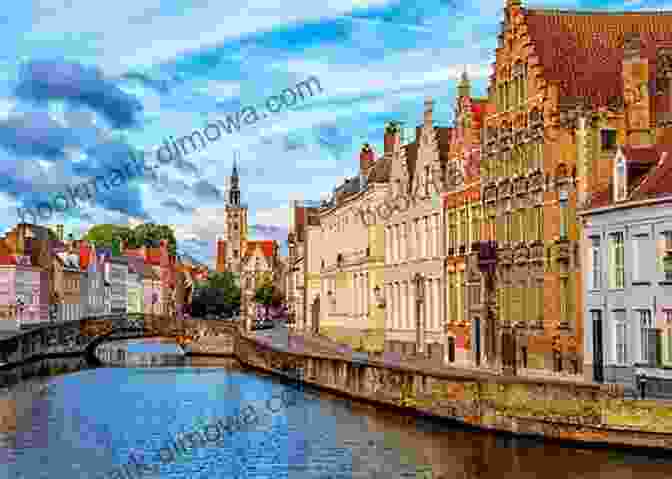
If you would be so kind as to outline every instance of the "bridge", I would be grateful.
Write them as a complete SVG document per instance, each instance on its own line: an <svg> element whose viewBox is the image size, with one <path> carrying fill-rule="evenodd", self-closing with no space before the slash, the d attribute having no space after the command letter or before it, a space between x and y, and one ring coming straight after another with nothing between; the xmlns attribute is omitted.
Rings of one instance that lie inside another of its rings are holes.
<svg viewBox="0 0 672 479"><path fill-rule="evenodd" d="M160 337L173 338L190 353L208 352L208 343L218 339L220 346L215 351L221 354L233 354L232 343L236 328L236 323L198 319L179 319L167 316L132 313L84 318L76 321L51 323L20 332L12 337L0 339L0 369L11 369L19 365L51 357L83 356L89 366L99 366L103 364L96 355L96 349L102 342L149 337Z"/></svg>

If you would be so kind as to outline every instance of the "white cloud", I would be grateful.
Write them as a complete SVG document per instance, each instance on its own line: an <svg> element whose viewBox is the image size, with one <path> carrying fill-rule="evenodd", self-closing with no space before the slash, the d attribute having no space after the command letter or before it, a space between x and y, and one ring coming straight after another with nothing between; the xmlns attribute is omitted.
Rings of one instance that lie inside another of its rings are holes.
<svg viewBox="0 0 672 479"><path fill-rule="evenodd" d="M288 204L277 208L261 209L257 210L254 215L254 219L253 223L259 224L274 225L285 227L289 227L290 216Z"/></svg>
<svg viewBox="0 0 672 479"><path fill-rule="evenodd" d="M184 54L219 44L224 41L256 32L269 30L277 26L337 17L356 8L385 5L390 0L333 0L326 2L301 1L288 3L275 0L257 0L252 7L247 1L215 2L196 2L182 0L167 8L158 0L119 0L115 2L92 2L88 0L71 0L68 4L55 6L54 2L44 8L45 2L41 2L42 9L36 12L26 9L21 13L30 16L32 28L26 31L18 42L25 42L26 46L37 41L45 42L52 41L57 47L64 42L62 31L69 31L72 37L84 36L86 47L81 50L87 54L96 53L95 60L107 70L120 74L135 67L161 63Z"/></svg>

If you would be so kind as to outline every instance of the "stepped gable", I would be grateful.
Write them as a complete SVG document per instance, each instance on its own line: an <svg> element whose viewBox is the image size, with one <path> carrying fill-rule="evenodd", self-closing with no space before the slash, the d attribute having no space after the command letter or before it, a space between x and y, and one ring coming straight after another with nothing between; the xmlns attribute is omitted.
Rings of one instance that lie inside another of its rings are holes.
<svg viewBox="0 0 672 479"><path fill-rule="evenodd" d="M522 9L535 52L539 57L545 81L559 81L561 96L588 99L593 107L606 106L616 100L623 104L623 90L622 67L624 37L632 33L639 33L642 41L642 56L649 59L650 80L655 79L657 48L672 46L672 12L591 12L533 9ZM654 100L654 107L665 109L663 101Z"/></svg>

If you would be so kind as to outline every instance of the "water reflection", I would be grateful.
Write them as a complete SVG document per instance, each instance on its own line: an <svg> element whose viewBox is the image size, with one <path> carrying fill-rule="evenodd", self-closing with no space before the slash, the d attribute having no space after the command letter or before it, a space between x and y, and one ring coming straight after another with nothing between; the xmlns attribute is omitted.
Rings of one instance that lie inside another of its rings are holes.
<svg viewBox="0 0 672 479"><path fill-rule="evenodd" d="M160 468L159 475L142 477L187 478L360 478L430 477L443 479L562 478L595 479L672 478L672 459L662 456L583 449L529 439L488 434L433 420L402 417L395 412L313 391L307 399L269 413L266 401L289 388L270 377L258 375L238 365L235 360L220 358L189 358L189 368L106 368L29 381L0 396L0 478L116 477L110 474L135 456ZM168 464L155 457L166 441L193 430L212 419L230 417L251 403L262 419L253 430L233 432L222 444L186 450ZM425 465L431 472L418 475Z"/></svg>

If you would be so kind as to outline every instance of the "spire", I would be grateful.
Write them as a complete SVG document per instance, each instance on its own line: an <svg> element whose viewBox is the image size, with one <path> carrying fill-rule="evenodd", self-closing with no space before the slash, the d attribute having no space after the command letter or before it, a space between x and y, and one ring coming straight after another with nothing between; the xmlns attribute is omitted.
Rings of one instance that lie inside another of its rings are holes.
<svg viewBox="0 0 672 479"><path fill-rule="evenodd" d="M240 198L239 177L237 165L237 158L238 154L237 150L234 154L234 159L231 180L231 187L229 193L229 202L230 206L240 206Z"/></svg>
<svg viewBox="0 0 672 479"><path fill-rule="evenodd" d="M466 65L464 65L463 73L462 73L460 81L458 85L458 97L466 97L470 96L470 83L467 72Z"/></svg>

